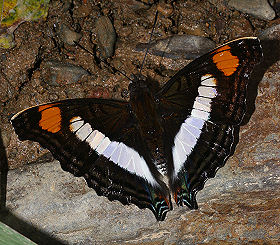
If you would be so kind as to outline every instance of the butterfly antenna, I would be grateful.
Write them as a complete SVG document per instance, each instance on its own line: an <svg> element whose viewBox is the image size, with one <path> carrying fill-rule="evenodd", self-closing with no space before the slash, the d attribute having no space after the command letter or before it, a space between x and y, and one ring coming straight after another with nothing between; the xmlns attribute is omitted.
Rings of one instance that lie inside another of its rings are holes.
<svg viewBox="0 0 280 245"><path fill-rule="evenodd" d="M143 66L144 66L145 60L149 50L150 46L150 45L152 38L155 28L157 20L158 15L158 11L156 11L155 17L154 21L153 26L150 37L148 44L148 46L146 50L142 64L140 68L140 74L141 74Z"/></svg>
<svg viewBox="0 0 280 245"><path fill-rule="evenodd" d="M104 60L100 59L100 63L101 62L107 66L107 67L112 69L114 71L112 72L117 72L124 76L126 78L130 81L132 81L132 79L128 77L125 73L119 70L108 63ZM94 57L95 56L94 53L84 47L78 43L76 42L74 42L76 45L82 49L90 54Z"/></svg>

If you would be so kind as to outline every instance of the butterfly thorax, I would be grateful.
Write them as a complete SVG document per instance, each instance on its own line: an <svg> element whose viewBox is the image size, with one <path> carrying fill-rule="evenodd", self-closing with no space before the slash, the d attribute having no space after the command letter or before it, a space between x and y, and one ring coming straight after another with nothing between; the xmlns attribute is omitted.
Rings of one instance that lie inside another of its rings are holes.
<svg viewBox="0 0 280 245"><path fill-rule="evenodd" d="M153 95L149 87L149 82L145 79L139 79L139 77L136 77L129 87L130 91L130 104L132 112L136 119L138 123L140 134L143 140L151 153L151 158L157 169L161 174L166 174L166 160L164 156L163 130L158 112L156 103Z"/></svg>

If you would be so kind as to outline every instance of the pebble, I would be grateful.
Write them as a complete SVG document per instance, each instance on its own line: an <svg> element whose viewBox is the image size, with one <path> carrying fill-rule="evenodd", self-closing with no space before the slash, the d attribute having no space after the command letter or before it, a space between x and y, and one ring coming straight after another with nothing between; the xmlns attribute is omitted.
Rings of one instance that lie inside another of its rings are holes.
<svg viewBox="0 0 280 245"><path fill-rule="evenodd" d="M274 19L276 15L275 12L268 2L267 0L229 0L228 5L229 6L236 9L237 10L251 15L257 18L265 20L270 20Z"/></svg>
<svg viewBox="0 0 280 245"><path fill-rule="evenodd" d="M58 35L63 42L70 45L75 45L75 42L78 42L79 40L82 36L81 34L73 31L66 25L65 24L61 24L59 28Z"/></svg>
<svg viewBox="0 0 280 245"><path fill-rule="evenodd" d="M160 56L168 58L177 59L194 59L204 54L212 49L216 46L214 42L207 38L199 36L189 35L177 35L167 38L155 41L149 44L139 44L135 47L137 51L145 51L148 46L150 46L149 53Z"/></svg>
<svg viewBox="0 0 280 245"><path fill-rule="evenodd" d="M73 65L68 63L64 63L57 61L48 61L41 65L41 74L45 82L52 86L58 86L62 84L71 84L76 82L80 80L82 76L86 75L90 75L89 74L86 70L81 67Z"/></svg>
<svg viewBox="0 0 280 245"><path fill-rule="evenodd" d="M262 32L258 37L260 38L258 39L265 40L274 40L272 39L280 40L280 24L276 24L278 25L275 25L266 29L263 31Z"/></svg>
<svg viewBox="0 0 280 245"><path fill-rule="evenodd" d="M101 54L103 57L104 58L108 58L112 56L114 52L114 49L116 41L116 34L115 30L111 21L108 17L104 16L102 16L98 18L95 24L96 26L97 37L98 41L99 47L101 50Z"/></svg>

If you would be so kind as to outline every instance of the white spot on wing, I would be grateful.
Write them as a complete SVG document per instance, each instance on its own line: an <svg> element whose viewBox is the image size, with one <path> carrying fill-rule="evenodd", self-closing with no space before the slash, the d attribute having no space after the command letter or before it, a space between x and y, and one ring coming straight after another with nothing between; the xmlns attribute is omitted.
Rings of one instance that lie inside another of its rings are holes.
<svg viewBox="0 0 280 245"><path fill-rule="evenodd" d="M201 77L201 85L208 86L217 86L217 81L213 75L209 74L207 74Z"/></svg>
<svg viewBox="0 0 280 245"><path fill-rule="evenodd" d="M183 123L180 129L180 130L176 136L179 139L186 144L190 146L196 145L195 144L197 140L193 135L194 134L192 134L184 128L185 123Z"/></svg>
<svg viewBox="0 0 280 245"><path fill-rule="evenodd" d="M118 142L114 142L114 141L110 143L103 153L103 154L105 157L110 158L114 152L117 148L119 144Z"/></svg>
<svg viewBox="0 0 280 245"><path fill-rule="evenodd" d="M109 146L111 142L108 137L105 137L97 148L96 150L98 154L103 154L103 153L108 146Z"/></svg>
<svg viewBox="0 0 280 245"><path fill-rule="evenodd" d="M193 108L200 110L207 111L205 112L210 112L211 110L211 108L210 107L203 104L202 104L196 100L194 103Z"/></svg>
<svg viewBox="0 0 280 245"><path fill-rule="evenodd" d="M202 131L197 128L187 123L183 123L183 125L182 125L185 130L186 130L197 139L199 138L201 132Z"/></svg>
<svg viewBox="0 0 280 245"><path fill-rule="evenodd" d="M179 141L177 141L178 143L176 149L176 151L181 162L185 162L187 154L186 150L185 150L183 145L183 141L180 140L180 139L176 139ZM190 147L189 144L188 146Z"/></svg>
<svg viewBox="0 0 280 245"><path fill-rule="evenodd" d="M182 161L179 157L178 153L177 152L176 147L175 145L172 149L173 160L174 166L174 176L178 176L177 175L187 158L187 155L185 158L183 162Z"/></svg>
<svg viewBox="0 0 280 245"><path fill-rule="evenodd" d="M75 132L84 124L84 122L81 117L72 117L74 118L70 119L70 123L69 127L70 131Z"/></svg>
<svg viewBox="0 0 280 245"><path fill-rule="evenodd" d="M121 151L121 143L120 143L117 148L114 152L110 158L110 160L114 162L115 163L119 163L118 160L119 160L119 156Z"/></svg>
<svg viewBox="0 0 280 245"><path fill-rule="evenodd" d="M98 131L99 130L94 130L92 133L86 140L89 144L91 148L95 150L99 145L104 138L105 138L105 135Z"/></svg>
<svg viewBox="0 0 280 245"><path fill-rule="evenodd" d="M191 116L200 118L204 120L208 120L210 115L209 112L201 111L202 110L193 109L191 112Z"/></svg>
<svg viewBox="0 0 280 245"><path fill-rule="evenodd" d="M80 127L76 133L77 137L82 141L83 141L92 133L92 129L90 125L88 124L90 123L87 123L85 124L81 127ZM77 123L76 121L75 123Z"/></svg>
<svg viewBox="0 0 280 245"><path fill-rule="evenodd" d="M209 98L202 97L198 96L199 97L196 97L195 101L197 101L197 102L206 106L210 108L211 106L211 102L213 101Z"/></svg>
<svg viewBox="0 0 280 245"><path fill-rule="evenodd" d="M215 98L217 95L217 90L214 88L213 87L199 86L198 89L199 96L210 98Z"/></svg>
<svg viewBox="0 0 280 245"><path fill-rule="evenodd" d="M133 153L131 152L132 154L127 166L125 167L131 172L136 172L136 166L135 161L139 162L141 161L140 157L139 157ZM138 168L138 172L142 172L142 169L140 168Z"/></svg>
<svg viewBox="0 0 280 245"><path fill-rule="evenodd" d="M198 129L202 129L204 125L205 121L203 119L194 117L190 117L186 119L185 122L186 123Z"/></svg>

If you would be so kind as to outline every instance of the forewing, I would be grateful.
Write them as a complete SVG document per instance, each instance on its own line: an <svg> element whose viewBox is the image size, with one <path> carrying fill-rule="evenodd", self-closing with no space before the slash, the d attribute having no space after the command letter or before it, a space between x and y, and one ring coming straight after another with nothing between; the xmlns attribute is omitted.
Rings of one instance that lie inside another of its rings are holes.
<svg viewBox="0 0 280 245"><path fill-rule="evenodd" d="M77 176L83 176L86 180L89 186L95 189L98 195L102 195L107 197L111 200L118 200L124 204L134 203L141 208L148 208L152 210L158 220L163 220L167 211L172 208L169 198L169 193L165 184L152 174L149 167L151 163L145 152L141 137L137 129L137 125L133 117L130 113L129 104L126 102L110 100L96 99L73 99L41 105L29 108L20 112L13 117L11 121L20 140L30 140L38 142L50 151L57 160L59 160L63 169Z"/></svg>
<svg viewBox="0 0 280 245"><path fill-rule="evenodd" d="M197 59L192 62L176 74L161 90L156 96L160 110L166 135L165 140L168 150L172 151L172 158L169 165L169 173L170 183L177 204L184 204L192 208L197 208L197 204L195 198L196 192L202 189L206 180L214 176L217 169L223 166L226 160L232 152L232 147L234 140L234 130L238 129L245 112L246 89L249 77L255 65L261 61L262 55L262 51L260 43L257 38L241 38L225 44Z"/></svg>

